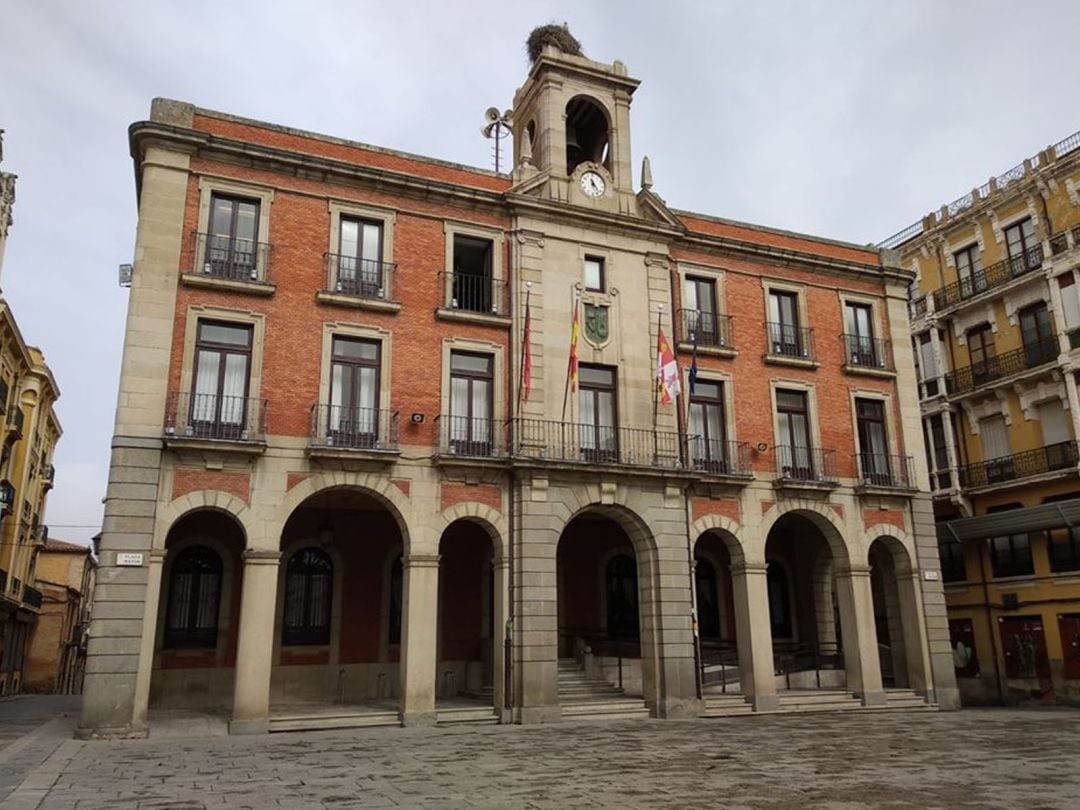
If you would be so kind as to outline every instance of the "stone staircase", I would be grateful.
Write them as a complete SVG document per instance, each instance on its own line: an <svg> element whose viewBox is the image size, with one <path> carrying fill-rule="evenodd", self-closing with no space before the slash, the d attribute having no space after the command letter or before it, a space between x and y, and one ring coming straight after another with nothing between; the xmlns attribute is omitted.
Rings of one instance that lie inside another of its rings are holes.
<svg viewBox="0 0 1080 810"><path fill-rule="evenodd" d="M753 706L748 703L743 695L730 693L724 694L718 692L714 693L705 692L704 699L704 712L702 716L707 718L749 715L753 714Z"/></svg>
<svg viewBox="0 0 1080 810"><path fill-rule="evenodd" d="M400 726L400 718L397 710L375 710L357 709L344 706L336 710L329 707L320 707L311 711L295 710L271 715L269 722L269 732L307 731L388 726Z"/></svg>
<svg viewBox="0 0 1080 810"><path fill-rule="evenodd" d="M587 677L582 667L573 659L560 659L558 663L558 696L563 718L572 719L644 719L649 717L648 709L643 699L626 696L623 691L600 679Z"/></svg>
<svg viewBox="0 0 1080 810"><path fill-rule="evenodd" d="M437 709L437 726L467 724L479 725L494 724L499 722L498 716L493 706L488 705L484 706L452 706Z"/></svg>
<svg viewBox="0 0 1080 810"><path fill-rule="evenodd" d="M939 708L936 703L928 703L924 697L909 689L889 687L885 690L886 698L886 705L880 708L897 710L918 711L935 711Z"/></svg>
<svg viewBox="0 0 1080 810"><path fill-rule="evenodd" d="M839 690L824 690L783 690L778 692L780 712L825 712L855 710L863 708L862 701L849 691Z"/></svg>

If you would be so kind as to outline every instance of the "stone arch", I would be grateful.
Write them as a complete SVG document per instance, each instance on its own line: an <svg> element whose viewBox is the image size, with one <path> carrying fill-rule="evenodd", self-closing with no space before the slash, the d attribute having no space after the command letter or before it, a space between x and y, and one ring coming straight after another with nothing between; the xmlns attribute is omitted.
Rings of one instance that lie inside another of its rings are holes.
<svg viewBox="0 0 1080 810"><path fill-rule="evenodd" d="M763 552L771 531L780 520L793 514L807 519L821 532L833 555L834 563L840 567L848 566L856 559L862 559L862 554L855 554L845 535L845 526L839 515L828 505L806 500L799 500L775 504L764 514L759 535Z"/></svg>
<svg viewBox="0 0 1080 810"><path fill-rule="evenodd" d="M507 540L506 521L502 514L488 505L472 501L458 503L444 510L440 516L440 524L435 531L440 538L453 523L460 521L475 523L485 531L492 543L494 560L505 560L507 553Z"/></svg>
<svg viewBox="0 0 1080 810"><path fill-rule="evenodd" d="M564 108L566 143L567 172L572 173L577 166L585 162L592 162L611 170L612 158L611 154L612 122L613 116L602 101L589 94L579 93L569 99Z"/></svg>
<svg viewBox="0 0 1080 810"><path fill-rule="evenodd" d="M897 687L909 687L924 695L931 687L929 652L921 607L922 601L921 586L913 540L908 534L892 524L878 524L868 528L863 536L866 551L865 562L870 569L872 581L877 577L879 591L875 592L873 597L876 619L879 607L888 626L892 669L891 674ZM882 563L880 572L872 562L876 549L881 549L886 558ZM883 599L885 604L879 604L877 599Z"/></svg>
<svg viewBox="0 0 1080 810"><path fill-rule="evenodd" d="M888 549L897 575L908 575L916 570L916 554L913 541L909 535L892 524L877 524L866 529L862 537L862 543L866 556L865 561L868 565L873 544L879 541Z"/></svg>
<svg viewBox="0 0 1080 810"><path fill-rule="evenodd" d="M296 485L286 493L276 512L273 525L277 527L277 533L274 539L275 550L288 520L299 507L312 496L336 489L349 489L358 490L372 497L391 514L400 532L404 554L407 558L411 547L411 537L408 524L404 517L410 510L411 505L407 496L383 475L346 473L342 470L312 475Z"/></svg>
<svg viewBox="0 0 1080 810"><path fill-rule="evenodd" d="M159 550L164 549L166 540L172 528L183 518L199 510L207 510L225 513L236 521L244 537L245 547L251 547L258 534L253 514L248 504L232 495L218 490L197 490L176 499L159 510L155 524L155 529L152 541L152 548Z"/></svg>
<svg viewBox="0 0 1080 810"><path fill-rule="evenodd" d="M729 517L714 514L701 517L692 524L690 534L695 548L702 535L710 533L719 538L727 548L732 567L746 562L746 556L743 539L741 535L742 529L738 523Z"/></svg>

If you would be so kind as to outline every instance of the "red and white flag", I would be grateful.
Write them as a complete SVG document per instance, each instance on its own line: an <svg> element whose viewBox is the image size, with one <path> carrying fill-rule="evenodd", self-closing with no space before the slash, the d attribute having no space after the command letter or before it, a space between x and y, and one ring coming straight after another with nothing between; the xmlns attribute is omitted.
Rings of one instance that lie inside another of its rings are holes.
<svg viewBox="0 0 1080 810"><path fill-rule="evenodd" d="M661 328L659 332L658 346L657 377L662 404L670 404L681 392L678 366L671 346Z"/></svg>

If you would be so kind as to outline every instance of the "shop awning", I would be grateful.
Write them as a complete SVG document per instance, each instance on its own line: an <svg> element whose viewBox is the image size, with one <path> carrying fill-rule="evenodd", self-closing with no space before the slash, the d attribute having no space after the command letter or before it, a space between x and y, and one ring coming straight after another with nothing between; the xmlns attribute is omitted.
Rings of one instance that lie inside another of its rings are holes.
<svg viewBox="0 0 1080 810"><path fill-rule="evenodd" d="M1080 498L1004 511L973 517L942 521L936 525L939 543L988 538L1037 531L1080 527Z"/></svg>

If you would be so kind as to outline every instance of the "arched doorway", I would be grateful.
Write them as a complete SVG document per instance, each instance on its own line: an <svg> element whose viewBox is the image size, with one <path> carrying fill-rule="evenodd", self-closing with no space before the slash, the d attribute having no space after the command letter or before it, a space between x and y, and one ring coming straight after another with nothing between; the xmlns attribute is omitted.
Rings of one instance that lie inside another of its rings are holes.
<svg viewBox="0 0 1080 810"><path fill-rule="evenodd" d="M740 689L738 646L729 545L736 541L725 533L709 530L698 537L694 549L694 579L698 633L700 677L703 695L718 693L738 693Z"/></svg>
<svg viewBox="0 0 1080 810"><path fill-rule="evenodd" d="M438 662L435 687L436 697L443 706L458 703L490 706L494 705L496 657L501 651L496 616L496 585L493 544L487 529L474 521L462 519L454 522L442 534L439 550Z"/></svg>
<svg viewBox="0 0 1080 810"><path fill-rule="evenodd" d="M917 580L912 568L909 554L901 542L892 536L880 536L870 546L868 557L870 566L876 640L878 647L883 686L912 690L924 694L928 686L924 665L922 638L918 610L919 599Z"/></svg>
<svg viewBox="0 0 1080 810"><path fill-rule="evenodd" d="M241 593L242 569L241 556L246 543L243 529L231 515L217 510L201 509L181 517L169 530L165 543L166 550L155 638L155 649L150 683L149 706L154 709L190 709L215 712L229 710L233 698Z"/></svg>
<svg viewBox="0 0 1080 810"><path fill-rule="evenodd" d="M281 558L275 619L273 661L270 696L273 715L280 717L333 710L377 711L396 721L402 629L402 534L395 518L384 504L369 492L352 488L334 488L310 496L293 511L283 529L280 542Z"/></svg>

